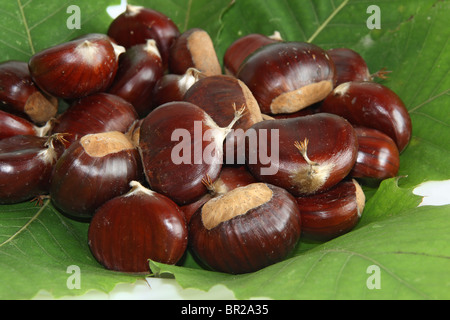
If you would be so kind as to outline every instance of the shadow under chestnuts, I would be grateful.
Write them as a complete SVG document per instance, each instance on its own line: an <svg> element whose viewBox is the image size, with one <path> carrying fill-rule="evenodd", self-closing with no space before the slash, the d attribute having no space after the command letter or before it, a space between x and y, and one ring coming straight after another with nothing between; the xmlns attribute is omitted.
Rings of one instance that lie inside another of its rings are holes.
<svg viewBox="0 0 450 320"><path fill-rule="evenodd" d="M56 209L65 216L88 224L88 245L94 258L107 269L137 274L150 272L149 260L177 265L189 251L205 269L234 274L254 272L288 258L302 241L323 242L342 236L354 229L364 212L364 183L396 177L400 167L400 155L410 142L412 126L408 111L399 96L381 82L388 73L383 71L371 73L362 56L348 48L325 49L310 43L283 39L277 31L271 36L254 33L243 36L228 44L221 64L210 35L205 30L194 28L181 32L169 17L153 9L128 5L127 10L112 21L106 34L88 34L43 50L32 56L28 62L6 61L0 64L0 204L15 204L38 197L48 197Z"/></svg>

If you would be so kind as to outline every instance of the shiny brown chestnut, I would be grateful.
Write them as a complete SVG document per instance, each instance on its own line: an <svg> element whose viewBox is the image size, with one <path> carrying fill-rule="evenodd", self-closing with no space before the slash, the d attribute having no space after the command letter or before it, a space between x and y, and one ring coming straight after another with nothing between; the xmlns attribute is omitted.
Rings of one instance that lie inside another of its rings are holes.
<svg viewBox="0 0 450 320"><path fill-rule="evenodd" d="M105 91L111 84L117 71L119 55L125 51L124 47L115 44L108 36L100 34L91 34L77 39L50 47L39 52L32 56L29 61L29 68L33 81L44 91L56 97L66 99L75 99L99 92Z"/></svg>
<svg viewBox="0 0 450 320"><path fill-rule="evenodd" d="M301 42L280 42L266 45L254 53L241 65L237 77L243 81L250 89L258 102L262 113L268 114L289 113L298 111L324 99L333 89L336 80L334 64L324 49L312 44Z"/></svg>
<svg viewBox="0 0 450 320"><path fill-rule="evenodd" d="M188 68L194 68L200 71L207 76L222 74L221 66L217 56L213 42L209 34L205 30L198 28L192 28L182 33L174 42L170 49L169 58L169 69L171 73L180 74L184 74Z"/></svg>
<svg viewBox="0 0 450 320"><path fill-rule="evenodd" d="M35 198L39 196L48 194L50 186L50 181L53 167L57 160L61 155L62 151L55 142L59 137L57 134L50 137L40 137L33 135L17 135L0 140L0 204L9 204L18 203Z"/></svg>
<svg viewBox="0 0 450 320"><path fill-rule="evenodd" d="M343 83L353 81L373 81L375 77L386 79L389 72L383 69L373 74L370 73L369 69L365 60L360 54L353 50L349 48L335 48L327 50L328 55L330 56L334 63L336 68L336 76L337 74L336 86Z"/></svg>
<svg viewBox="0 0 450 320"><path fill-rule="evenodd" d="M387 135L375 129L360 127L354 127L358 138L358 154L356 162L349 175L356 178L365 178L381 180L394 177L396 176L400 167L400 158L398 149L394 141Z"/></svg>
<svg viewBox="0 0 450 320"><path fill-rule="evenodd" d="M119 58L119 65L117 73L111 86L109 87L108 92L124 99L133 105L137 112L140 118L145 117L153 108L153 89L156 83L164 75L164 69L159 51L154 40L150 39L146 43L133 46L127 49Z"/></svg>
<svg viewBox="0 0 450 320"><path fill-rule="evenodd" d="M63 154L54 166L50 190L50 194L53 204L65 215L76 220L87 221L91 219L96 209L107 201L128 191L129 183L134 180L143 181L142 167L138 151L128 138L123 133L116 131L85 135L73 143Z"/></svg>
<svg viewBox="0 0 450 320"><path fill-rule="evenodd" d="M404 150L410 141L412 126L411 119L407 109L400 97L393 91L384 85L372 82L347 82L336 87L333 91L322 103L320 109L324 112L336 114L345 118L354 125L359 126L363 126L376 129L386 134L394 140L400 152Z"/></svg>
<svg viewBox="0 0 450 320"><path fill-rule="evenodd" d="M137 181L130 181L131 190L125 194L109 200L96 211L90 223L88 233L88 242L90 250L99 263L110 270L133 273L149 273L149 259L166 264L176 264L182 257L187 247L188 237L187 225L183 213L172 200L145 187Z"/></svg>
<svg viewBox="0 0 450 320"><path fill-rule="evenodd" d="M56 99L42 92L33 81L30 74L27 62L11 60L0 63L0 109L18 115L37 124L44 124L57 114L58 104Z"/></svg>
<svg viewBox="0 0 450 320"><path fill-rule="evenodd" d="M356 180L344 180L325 192L308 196L296 197L301 217L302 225L302 239L317 241L327 241L342 235L353 229L359 221L363 212L365 205L365 194Z"/></svg>
<svg viewBox="0 0 450 320"><path fill-rule="evenodd" d="M277 30L273 35L269 36L262 34L258 33L254 33L248 34L239 38L229 45L227 49L224 54L223 62L225 74L236 76L241 65L245 60L249 56L254 52L265 45L270 44L276 42L283 41L280 33Z"/></svg>
<svg viewBox="0 0 450 320"><path fill-rule="evenodd" d="M284 189L264 183L255 183L240 187L208 201L193 216L189 225L189 245L195 255L210 268L216 271L237 274L253 272L278 262L285 258L295 247L301 235L301 219L299 210L294 197Z"/></svg>
<svg viewBox="0 0 450 320"><path fill-rule="evenodd" d="M119 131L124 133L128 131L131 125L138 120L137 112L131 104L122 98L109 93L99 93L78 99L71 103L68 109L62 114L58 118L52 130L53 133L66 133L65 142L67 148L70 144L87 134L98 133L112 131Z"/></svg>
<svg viewBox="0 0 450 320"><path fill-rule="evenodd" d="M127 49L135 45L145 43L148 39L152 39L156 41L165 69L167 69L168 62L169 50L175 40L180 34L178 27L170 18L161 12L146 7L131 5L127 5L126 10L112 21L106 33L120 45Z"/></svg>
<svg viewBox="0 0 450 320"><path fill-rule="evenodd" d="M234 130L227 135L225 142L224 153L225 163L230 164L245 164L245 150L242 146L244 145L245 133L252 125L263 120L259 106L255 98L244 82L232 76L226 75L215 75L206 77L199 80L188 89L183 100L192 103L203 109L220 127L225 127L232 121L235 116L236 109L245 105L245 111L233 128Z"/></svg>
<svg viewBox="0 0 450 320"><path fill-rule="evenodd" d="M326 190L335 185L348 175L356 160L358 147L356 134L351 124L343 118L336 115L325 113L318 113L313 115L287 119L279 119L263 121L254 125L247 132L246 147L246 159L249 170L258 180L284 188L296 196L318 193Z"/></svg>
<svg viewBox="0 0 450 320"><path fill-rule="evenodd" d="M184 205L195 201L208 192L202 181L208 175L213 182L219 176L223 161L223 143L226 136L242 114L241 110L237 111L234 119L224 128L219 127L203 109L189 102L181 101L167 103L153 110L143 121L140 127L139 147L141 152L144 170L148 182L151 189L169 197L179 205Z"/></svg>
<svg viewBox="0 0 450 320"><path fill-rule="evenodd" d="M203 196L199 200L180 207L185 214L186 219L188 223L195 212L205 203L214 197L222 195L236 188L248 185L252 183L256 183L257 181L250 173L245 166L223 166L219 176L213 183L209 177L205 177L203 182L209 192Z"/></svg>
<svg viewBox="0 0 450 320"><path fill-rule="evenodd" d="M51 129L54 123L52 120L48 121L46 125L42 126L38 126L24 118L15 115L4 111L0 110L0 121L1 127L0 136L0 140L9 137L17 135L29 135L44 136L51 131Z"/></svg>
<svg viewBox="0 0 450 320"><path fill-rule="evenodd" d="M195 83L202 78L206 76L200 72L200 71L194 68L188 68L184 74L178 74L168 73L164 75L158 80L153 89L153 107L155 108L163 104L168 102L179 101L183 101L186 91Z"/></svg>

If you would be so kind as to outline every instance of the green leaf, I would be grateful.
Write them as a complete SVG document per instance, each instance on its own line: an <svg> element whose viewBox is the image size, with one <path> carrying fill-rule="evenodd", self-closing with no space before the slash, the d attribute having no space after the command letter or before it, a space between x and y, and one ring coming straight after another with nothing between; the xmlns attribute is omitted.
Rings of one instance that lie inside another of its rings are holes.
<svg viewBox="0 0 450 320"><path fill-rule="evenodd" d="M195 27L203 28L212 36L220 61L229 44L241 36L253 32L270 35L277 29L285 40L310 41L326 49L334 47L348 47L360 52L373 73L384 67L393 72L382 83L394 90L404 100L413 121L413 136L409 146L401 155L400 178L386 180L376 187L363 186L368 199L361 222L352 232L323 244L301 242L287 260L251 274L235 276L204 270L189 252L178 267L151 262L152 270L158 274L171 273L182 287L208 290L217 284L225 284L238 298L265 297L279 299L448 299L450 290L449 261L450 256L449 235L450 206L432 207L417 207L421 199L412 193L413 188L424 181L450 179L449 147L450 143L450 76L449 42L450 34L447 18L450 12L450 2L435 0L409 0L375 1L381 11L381 29L369 30L365 22L370 15L366 11L371 2L355 0L318 1L298 0L277 1L269 0L135 0L128 3L154 8L171 17L182 31ZM87 243L87 224L73 221L62 216L48 201L41 208L29 203L0 207L0 299L29 299L42 290L56 297L78 295L94 290L109 292L119 283L132 283L141 277L104 270L91 256ZM0 10L0 60L13 59L27 61L34 52L89 32L106 32L111 19L105 11L109 5L119 5L120 0L47 2L32 0L18 0L5 2ZM73 4L79 6L81 14L81 29L67 29L67 20L71 15L66 9ZM71 289L67 282L71 276L67 268L72 265L80 267L81 289ZM381 289L369 289L367 282L372 275L368 270L370 266L378 266Z"/></svg>

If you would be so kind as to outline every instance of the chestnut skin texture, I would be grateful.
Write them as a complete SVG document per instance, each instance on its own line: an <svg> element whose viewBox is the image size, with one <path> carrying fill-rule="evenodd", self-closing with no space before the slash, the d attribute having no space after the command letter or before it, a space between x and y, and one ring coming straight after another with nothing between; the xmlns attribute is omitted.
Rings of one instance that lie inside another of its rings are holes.
<svg viewBox="0 0 450 320"><path fill-rule="evenodd" d="M112 21L108 29L107 34L119 44L127 49L135 45L144 43L149 39L155 39L162 58L165 69L167 69L168 64L169 50L175 39L179 37L180 33L178 27L169 17L162 13L152 9L139 6L128 5L126 11L121 14Z"/></svg>
<svg viewBox="0 0 450 320"><path fill-rule="evenodd" d="M342 83L353 81L372 81L372 77L370 73L367 65L365 61L360 54L355 51L348 48L333 48L326 51L331 58L335 65L337 78L336 81L336 86Z"/></svg>
<svg viewBox="0 0 450 320"><path fill-rule="evenodd" d="M223 222L209 230L204 227L200 208L192 218L189 225L189 246L198 258L213 270L226 273L237 274L247 273L256 271L282 260L293 250L301 235L301 217L294 197L285 190L275 186L267 185L273 192L272 198L265 203L250 210L243 214Z"/></svg>
<svg viewBox="0 0 450 320"><path fill-rule="evenodd" d="M97 210L90 223L88 233L89 247L95 258L108 269L117 271L135 273L146 273L150 272L148 259L167 264L174 264L179 261L187 248L188 234L187 224L182 212L176 204L168 198L155 192L131 192L127 194L113 198L104 204Z"/></svg>
<svg viewBox="0 0 450 320"><path fill-rule="evenodd" d="M29 70L28 63L21 61L10 60L0 63L0 109L20 116L37 124L42 124L46 122L56 115L57 111L57 101L45 95L36 85L33 81Z"/></svg>
<svg viewBox="0 0 450 320"><path fill-rule="evenodd" d="M336 80L334 64L323 49L313 44L301 42L276 42L262 47L251 55L240 67L237 77L245 83L252 92L259 104L263 114L291 113L323 100L332 89Z"/></svg>
<svg viewBox="0 0 450 320"><path fill-rule="evenodd" d="M327 190L345 178L352 168L356 160L358 147L356 134L351 124L341 116L325 113L318 113L311 115L286 119L267 120L256 124L249 130L251 134L247 134L246 146L247 166L249 170L258 180L284 188L296 196L318 193ZM312 172L308 172L311 168L301 153L295 146L296 142L303 142L305 138L309 140L307 147L307 155L311 161L315 162L319 165L312 167ZM272 163L266 164L260 156L278 152L279 164L271 155ZM261 170L271 168L270 172L264 174Z"/></svg>
<svg viewBox="0 0 450 320"><path fill-rule="evenodd" d="M371 178L380 180L394 177L397 175L400 165L400 158L398 149L394 141L387 135L375 129L360 127L355 127L355 131L357 135L359 148L356 162L349 175L356 178Z"/></svg>
<svg viewBox="0 0 450 320"><path fill-rule="evenodd" d="M36 130L34 125L29 121L23 118L9 113L4 111L0 110L0 126L1 124L0 139L1 139L17 135L36 135Z"/></svg>
<svg viewBox="0 0 450 320"><path fill-rule="evenodd" d="M163 64L154 40L150 40L145 44L141 44L130 47L127 51L119 56L119 67L113 83L109 88L108 92L121 97L133 105L137 112L140 118L145 117L153 108L152 98L153 92L153 88L158 80L163 76L164 72Z"/></svg>
<svg viewBox="0 0 450 320"><path fill-rule="evenodd" d="M75 99L106 90L112 82L117 71L118 65L118 53L110 38L105 35L97 34L90 35L64 43L42 50L31 57L29 61L29 68L33 81L44 91L56 97L64 99Z"/></svg>
<svg viewBox="0 0 450 320"><path fill-rule="evenodd" d="M101 157L92 156L88 154L79 139L67 149L59 159L54 166L50 190L50 194L53 204L64 214L70 218L82 221L89 221L97 208L107 201L128 191L130 182L134 180L143 181L142 167L138 151L135 148L127 149L117 152L107 154Z"/></svg>
<svg viewBox="0 0 450 320"><path fill-rule="evenodd" d="M399 96L386 86L372 82L347 82L336 87L322 103L320 108L322 112L332 113L344 117L351 123L356 126L362 126L376 129L386 134L394 140L398 148L400 153L405 149L409 142L411 137L412 125L410 116L407 109Z"/></svg>
<svg viewBox="0 0 450 320"><path fill-rule="evenodd" d="M49 138L30 135L18 135L0 140L0 204L10 204L17 203L32 199L40 195L48 194L50 186L50 182L53 166L57 160L60 154L54 149L52 145L46 145Z"/></svg>
<svg viewBox="0 0 450 320"><path fill-rule="evenodd" d="M356 197L356 187L353 181L344 180L328 191L322 193L309 196L300 197L296 197L302 221L302 238L317 241L327 241L337 237L346 233L353 229L360 219L361 214Z"/></svg>
<svg viewBox="0 0 450 320"><path fill-rule="evenodd" d="M242 63L246 60L245 59L258 49L265 45L273 43L278 41L282 41L281 37L275 34L272 36L267 36L263 34L256 33L252 33L241 37L236 40L232 43L230 45L225 52L223 62L225 73L229 75L236 76Z"/></svg>
<svg viewBox="0 0 450 320"><path fill-rule="evenodd" d="M205 148L216 142L203 139L204 132L211 128L207 119L208 115L199 107L191 103L180 101L182 102L169 102L153 110L143 121L140 128L140 140L139 145L145 174L151 189L170 198L179 205L184 205L195 201L208 192L202 180L208 176L214 181L219 176L222 165L223 154L222 149L223 141L212 149L213 159L208 164L203 157ZM173 157L184 157L184 148L190 150L190 157L183 162L174 161ZM196 136L195 129L198 124L200 137ZM182 136L171 136L177 132L181 132ZM190 135L186 138L184 134ZM176 151L179 146L180 150Z"/></svg>
<svg viewBox="0 0 450 320"><path fill-rule="evenodd" d="M108 93L97 93L74 101L64 113L60 115L52 131L54 133L66 133L65 139L67 140L66 147L70 146L70 144L87 134L114 131L127 132L131 125L138 120L138 114L132 105L121 97Z"/></svg>

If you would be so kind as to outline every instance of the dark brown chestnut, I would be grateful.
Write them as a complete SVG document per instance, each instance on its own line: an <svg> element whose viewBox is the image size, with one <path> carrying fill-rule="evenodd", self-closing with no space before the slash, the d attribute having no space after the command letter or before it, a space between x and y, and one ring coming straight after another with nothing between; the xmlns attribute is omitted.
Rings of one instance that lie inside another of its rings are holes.
<svg viewBox="0 0 450 320"><path fill-rule="evenodd" d="M174 42L170 49L169 60L169 69L171 73L180 74L184 74L188 68L194 68L200 71L207 76L222 74L221 66L217 56L213 42L209 34L205 30L198 28L192 28L182 33Z"/></svg>
<svg viewBox="0 0 450 320"><path fill-rule="evenodd" d="M127 49L135 45L145 43L148 39L152 39L156 41L165 69L167 69L168 62L169 50L175 40L180 34L178 27L168 16L158 11L141 6L127 5L126 10L112 21L108 29L107 34L116 41L119 45L123 46Z"/></svg>
<svg viewBox="0 0 450 320"><path fill-rule="evenodd" d="M207 76L199 80L188 89L185 95L184 100L200 107L221 127L225 127L232 121L235 116L235 112L237 107L245 106L245 112L236 123L233 128L234 130L227 135L225 142L224 153L225 163L230 164L245 164L245 151L243 147L245 136L245 132L254 124L263 120L259 106L255 98L244 82L232 76L224 75Z"/></svg>
<svg viewBox="0 0 450 320"><path fill-rule="evenodd" d="M0 121L1 127L0 136L0 140L9 137L17 135L29 135L44 136L51 131L51 129L54 123L52 120L48 121L46 125L42 126L38 126L24 118L0 110Z"/></svg>
<svg viewBox="0 0 450 320"><path fill-rule="evenodd" d="M395 177L397 174L400 167L400 160L398 148L393 140L385 134L375 129L360 127L354 127L358 138L358 154L356 162L349 175L356 178L367 178L380 180Z"/></svg>
<svg viewBox="0 0 450 320"><path fill-rule="evenodd" d="M194 68L188 68L184 74L178 74L168 73L162 76L157 82L154 87L153 92L153 107L155 108L163 104L168 102L179 101L183 101L186 91L201 78L206 77L200 71Z"/></svg>
<svg viewBox="0 0 450 320"><path fill-rule="evenodd" d="M52 130L53 133L66 133L66 147L70 146L70 144L87 134L98 133L112 131L119 131L124 133L128 131L131 125L138 120L137 112L131 104L122 98L112 94L106 93L98 93L75 100L64 113L59 116Z"/></svg>
<svg viewBox="0 0 450 320"><path fill-rule="evenodd" d="M371 74L368 67L366 62L360 54L353 50L349 48L335 48L327 50L328 55L330 56L334 63L336 68L336 76L337 74L336 86L343 83L353 81L373 81L375 77L386 79L389 72L383 69L375 73Z"/></svg>
<svg viewBox="0 0 450 320"><path fill-rule="evenodd" d="M105 91L111 84L117 71L119 55L125 51L124 47L115 44L108 36L100 34L93 34L42 50L31 57L29 61L29 68L33 81L44 91L56 97L66 99L75 99L99 92Z"/></svg>
<svg viewBox="0 0 450 320"><path fill-rule="evenodd" d="M50 194L53 203L64 215L77 220L86 221L91 219L96 209L107 201L128 191L130 181L143 181L142 167L138 151L128 138L123 133L116 131L85 135L73 143L63 154L55 164L51 183Z"/></svg>
<svg viewBox="0 0 450 320"><path fill-rule="evenodd" d="M325 192L308 196L296 197L301 217L302 225L302 238L317 241L327 241L342 235L353 229L359 221L365 206L365 194L356 180L344 180Z"/></svg>
<svg viewBox="0 0 450 320"><path fill-rule="evenodd" d="M36 86L31 77L27 62L11 60L0 63L0 108L5 111L18 115L37 124L41 125L47 122L56 115L58 107L58 103L56 99L44 93Z"/></svg>
<svg viewBox="0 0 450 320"><path fill-rule="evenodd" d="M18 135L0 140L0 204L8 204L17 203L32 199L49 193L50 183L53 167L56 162L61 155L62 151L54 142L60 137L56 135L49 137L40 137L33 135Z"/></svg>
<svg viewBox="0 0 450 320"><path fill-rule="evenodd" d="M276 31L273 35L269 36L262 34L258 33L254 33L248 34L239 38L229 45L224 55L223 61L225 74L236 76L241 65L245 60L249 56L258 49L265 45L270 44L276 42L283 41L280 33Z"/></svg>
<svg viewBox="0 0 450 320"><path fill-rule="evenodd" d="M311 194L325 191L335 185L348 175L356 160L358 147L356 134L351 124L343 118L332 114L324 113L319 113L312 115L288 119L267 120L254 125L247 132L246 147L246 159L249 170L258 180L284 188L296 196Z"/></svg>
<svg viewBox="0 0 450 320"><path fill-rule="evenodd" d="M119 96L132 104L136 110L140 118L145 117L153 108L153 89L156 83L164 75L164 69L159 51L154 40L150 39L144 44L138 44L127 49L125 53L121 54L119 58L119 66L114 81L108 91L110 93Z"/></svg>
<svg viewBox="0 0 450 320"><path fill-rule="evenodd" d="M189 225L189 245L195 255L210 268L217 271L235 274L253 272L278 262L285 258L295 247L301 235L301 219L299 210L294 197L284 189L264 183L255 183L234 189L205 203L193 216Z"/></svg>
<svg viewBox="0 0 450 320"><path fill-rule="evenodd" d="M322 112L337 114L345 118L354 125L367 127L376 129L386 134L394 140L400 152L404 150L410 141L412 126L411 119L407 109L399 96L389 88L381 84L370 82L347 82L336 87L322 103L320 108Z"/></svg>
<svg viewBox="0 0 450 320"><path fill-rule="evenodd" d="M98 262L108 269L122 272L141 273L149 273L149 259L166 264L175 264L181 259L187 247L188 237L187 225L183 213L173 201L166 197L150 190L141 185L138 181L130 181L131 190L125 194L114 198L108 201L97 210L90 223L88 233L88 243L91 251Z"/></svg>
<svg viewBox="0 0 450 320"><path fill-rule="evenodd" d="M289 113L295 112L322 100L332 91L336 80L334 64L324 49L312 44L301 42L278 42L264 46L252 54L240 67L237 77L243 81L250 89L258 102L262 113L268 114Z"/></svg>
<svg viewBox="0 0 450 320"><path fill-rule="evenodd" d="M151 189L169 197L179 205L184 205L195 201L208 192L202 181L208 175L213 182L219 177L223 162L223 143L226 136L242 114L243 110L237 110L235 117L226 128L220 128L205 111L196 105L184 101L167 103L155 109L144 119L140 128L140 134L139 145L146 177Z"/></svg>

